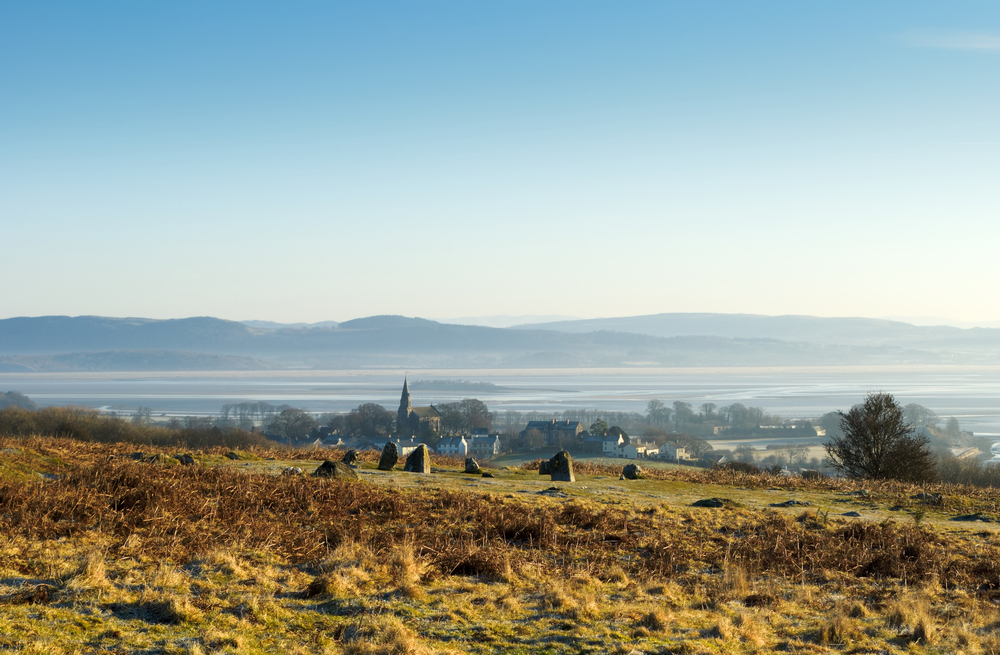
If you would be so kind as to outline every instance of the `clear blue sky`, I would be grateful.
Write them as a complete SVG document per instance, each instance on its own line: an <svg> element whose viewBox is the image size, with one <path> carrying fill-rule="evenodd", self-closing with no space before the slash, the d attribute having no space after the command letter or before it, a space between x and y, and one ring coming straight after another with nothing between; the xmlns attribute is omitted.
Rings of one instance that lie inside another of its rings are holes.
<svg viewBox="0 0 1000 655"><path fill-rule="evenodd" d="M627 315L675 311L881 316L933 315L972 321L1000 320L1000 263L1000 3L992 2L572 2L8 2L0 5L0 220L2 235L0 317L51 314L174 317L196 315L293 321L341 320L384 312L428 317L509 314Z"/></svg>

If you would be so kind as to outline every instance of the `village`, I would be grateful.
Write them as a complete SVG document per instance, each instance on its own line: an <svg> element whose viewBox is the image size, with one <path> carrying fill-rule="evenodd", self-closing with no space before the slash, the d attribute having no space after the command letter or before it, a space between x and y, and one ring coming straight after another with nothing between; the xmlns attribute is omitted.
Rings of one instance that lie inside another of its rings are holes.
<svg viewBox="0 0 1000 655"><path fill-rule="evenodd" d="M592 434L581 420L532 420L517 434L517 450L569 450L579 456L605 457L631 460L652 459L678 463L692 460L685 447L674 442L666 441L660 444L653 440L646 441L636 438L631 438L620 429L611 428L608 434ZM407 456L428 440L420 435L439 435L442 430L442 415L434 406L418 407L413 406L408 384L405 380L393 434L352 436L337 434L331 427L313 429L306 441L295 444L300 446L350 450L383 450L388 443L392 443L401 457ZM440 437L432 447L438 454L457 457L473 457L484 460L492 459L505 451L503 435L483 427L472 427L467 430L468 434Z"/></svg>

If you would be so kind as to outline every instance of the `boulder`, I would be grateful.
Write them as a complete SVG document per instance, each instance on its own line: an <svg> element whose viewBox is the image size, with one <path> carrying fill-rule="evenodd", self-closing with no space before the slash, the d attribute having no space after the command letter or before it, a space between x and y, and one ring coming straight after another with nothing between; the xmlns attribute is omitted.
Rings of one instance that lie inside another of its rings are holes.
<svg viewBox="0 0 1000 655"><path fill-rule="evenodd" d="M228 452L223 456L231 460L239 460L240 458L239 454L233 451L229 451L231 452Z"/></svg>
<svg viewBox="0 0 1000 655"><path fill-rule="evenodd" d="M424 444L420 444L406 459L403 471L428 474L431 472L430 467L430 455L428 447Z"/></svg>
<svg viewBox="0 0 1000 655"><path fill-rule="evenodd" d="M624 467L621 475L626 479L631 480L641 479L643 472L641 468L638 464L629 464Z"/></svg>
<svg viewBox="0 0 1000 655"><path fill-rule="evenodd" d="M487 472L483 472L481 475L481 477L486 478L494 478L495 476L491 473Z"/></svg>
<svg viewBox="0 0 1000 655"><path fill-rule="evenodd" d="M302 469L298 467L288 467L282 470L281 475L286 477L293 476L297 476L302 475Z"/></svg>
<svg viewBox="0 0 1000 655"><path fill-rule="evenodd" d="M551 460L541 460L539 467L539 475L551 475L552 472L551 467Z"/></svg>
<svg viewBox="0 0 1000 655"><path fill-rule="evenodd" d="M183 465L191 465L195 464L195 460L191 454L177 454L173 456Z"/></svg>
<svg viewBox="0 0 1000 655"><path fill-rule="evenodd" d="M399 457L397 446L391 442L387 442L382 451L378 465L378 470L391 471L398 461Z"/></svg>
<svg viewBox="0 0 1000 655"><path fill-rule="evenodd" d="M690 506L694 507L717 508L725 507L726 503L725 499L713 498L697 500Z"/></svg>
<svg viewBox="0 0 1000 655"><path fill-rule="evenodd" d="M478 464L475 459L471 457L467 457L465 460L465 473L470 474L477 474L481 472L481 470Z"/></svg>
<svg viewBox="0 0 1000 655"><path fill-rule="evenodd" d="M351 468L342 462L332 462L327 460L317 468L313 475L316 477L323 477L343 479L359 479L358 474Z"/></svg>
<svg viewBox="0 0 1000 655"><path fill-rule="evenodd" d="M356 450L351 449L346 452L341 461L345 464L349 466L354 466L359 457Z"/></svg>
<svg viewBox="0 0 1000 655"><path fill-rule="evenodd" d="M572 459L570 454L566 451L561 451L549 460L549 468L552 481L575 482L575 477L573 472Z"/></svg>

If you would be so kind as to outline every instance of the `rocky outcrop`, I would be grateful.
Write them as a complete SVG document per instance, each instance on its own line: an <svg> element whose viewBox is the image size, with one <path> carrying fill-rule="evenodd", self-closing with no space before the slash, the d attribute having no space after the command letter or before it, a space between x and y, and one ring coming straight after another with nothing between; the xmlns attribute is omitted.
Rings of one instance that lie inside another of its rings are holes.
<svg viewBox="0 0 1000 655"><path fill-rule="evenodd" d="M465 473L470 474L477 474L481 472L481 470L478 464L475 459L471 457L467 457L465 460Z"/></svg>
<svg viewBox="0 0 1000 655"><path fill-rule="evenodd" d="M570 454L566 451L560 451L549 460L549 469L552 481L575 482L575 477L573 472L572 459Z"/></svg>
<svg viewBox="0 0 1000 655"><path fill-rule="evenodd" d="M391 442L387 442L382 451L377 468L383 471L391 471L398 461L399 457L397 446Z"/></svg>
<svg viewBox="0 0 1000 655"><path fill-rule="evenodd" d="M357 473L347 465L342 462L332 462L327 460L317 468L313 475L316 477L322 477L342 479L359 479Z"/></svg>
<svg viewBox="0 0 1000 655"><path fill-rule="evenodd" d="M430 467L430 455L428 447L424 444L420 444L407 458L404 467L404 471L429 474L431 472Z"/></svg>
<svg viewBox="0 0 1000 655"><path fill-rule="evenodd" d="M629 464L624 467L621 475L624 479L631 480L641 479L643 472L641 468L638 464Z"/></svg>

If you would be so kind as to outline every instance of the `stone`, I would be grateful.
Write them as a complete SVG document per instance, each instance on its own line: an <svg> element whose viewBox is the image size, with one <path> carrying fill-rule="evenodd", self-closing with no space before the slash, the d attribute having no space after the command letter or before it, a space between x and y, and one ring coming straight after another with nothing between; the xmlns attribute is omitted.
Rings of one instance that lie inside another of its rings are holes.
<svg viewBox="0 0 1000 655"><path fill-rule="evenodd" d="M467 457L465 460L465 473L470 474L477 474L481 472L481 470L478 464L475 459L471 457Z"/></svg>
<svg viewBox="0 0 1000 655"><path fill-rule="evenodd" d="M281 475L286 477L302 475L302 469L298 467L288 467L282 470Z"/></svg>
<svg viewBox="0 0 1000 655"><path fill-rule="evenodd" d="M626 479L631 480L635 480L640 479L643 473L641 467L637 464L629 464L624 467L621 475Z"/></svg>
<svg viewBox="0 0 1000 655"><path fill-rule="evenodd" d="M918 500L930 503L940 503L944 500L942 494L936 493L931 493L923 492L911 496L910 499Z"/></svg>
<svg viewBox="0 0 1000 655"><path fill-rule="evenodd" d="M990 518L978 513L974 514L970 514L957 516L948 520L952 521L973 522L991 522Z"/></svg>
<svg viewBox="0 0 1000 655"><path fill-rule="evenodd" d="M575 482L575 477L573 472L572 459L570 454L566 451L561 451L549 460L549 466L552 481Z"/></svg>
<svg viewBox="0 0 1000 655"><path fill-rule="evenodd" d="M387 442L382 451L377 468L383 471L391 471L398 461L399 457L397 446L391 442Z"/></svg>
<svg viewBox="0 0 1000 655"><path fill-rule="evenodd" d="M482 475L483 478L494 478L495 476L491 473L487 472L483 472Z"/></svg>
<svg viewBox="0 0 1000 655"><path fill-rule="evenodd" d="M173 457L176 459L183 465L192 465L196 463L195 460L191 454L177 454Z"/></svg>
<svg viewBox="0 0 1000 655"><path fill-rule="evenodd" d="M860 513L856 511L850 511L848 512L842 513L841 516L850 517L861 517Z"/></svg>
<svg viewBox="0 0 1000 655"><path fill-rule="evenodd" d="M349 466L354 466L359 457L356 450L351 449L346 452L341 461L345 464Z"/></svg>
<svg viewBox="0 0 1000 655"><path fill-rule="evenodd" d="M421 444L412 451L405 461L404 471L411 472L428 474L431 472L430 467L430 455L428 447L424 444Z"/></svg>
<svg viewBox="0 0 1000 655"><path fill-rule="evenodd" d="M539 475L551 475L551 460L541 460L539 466Z"/></svg>
<svg viewBox="0 0 1000 655"><path fill-rule="evenodd" d="M313 475L316 477L322 477L342 479L359 479L358 474L351 468L342 462L332 462L327 460L317 468Z"/></svg>
<svg viewBox="0 0 1000 655"><path fill-rule="evenodd" d="M231 452L227 452L224 456L229 459L232 460L239 460L240 456L235 452L233 451L229 451Z"/></svg>
<svg viewBox="0 0 1000 655"><path fill-rule="evenodd" d="M690 506L694 507L717 508L725 507L726 503L725 500L717 498L710 498L696 501Z"/></svg>
<svg viewBox="0 0 1000 655"><path fill-rule="evenodd" d="M773 503L769 505L772 507L788 507L805 506L803 507L811 506L811 503L806 501L799 501L794 499L779 503Z"/></svg>

